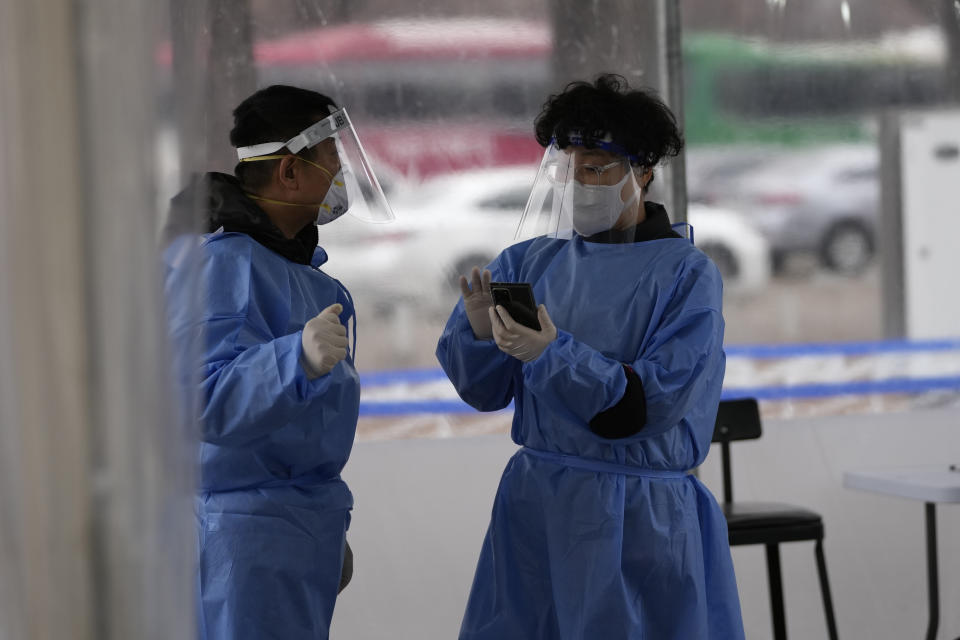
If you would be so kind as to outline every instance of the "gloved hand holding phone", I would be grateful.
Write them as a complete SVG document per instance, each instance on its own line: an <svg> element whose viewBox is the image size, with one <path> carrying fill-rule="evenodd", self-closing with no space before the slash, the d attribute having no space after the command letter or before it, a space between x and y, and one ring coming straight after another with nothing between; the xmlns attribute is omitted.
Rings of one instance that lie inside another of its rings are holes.
<svg viewBox="0 0 960 640"><path fill-rule="evenodd" d="M511 317L507 309L500 305L490 309L489 314L494 339L500 350L524 362L529 362L539 357L551 342L557 338L558 332L547 311L545 305L541 304L537 309L537 315L541 329L537 330L524 326Z"/></svg>

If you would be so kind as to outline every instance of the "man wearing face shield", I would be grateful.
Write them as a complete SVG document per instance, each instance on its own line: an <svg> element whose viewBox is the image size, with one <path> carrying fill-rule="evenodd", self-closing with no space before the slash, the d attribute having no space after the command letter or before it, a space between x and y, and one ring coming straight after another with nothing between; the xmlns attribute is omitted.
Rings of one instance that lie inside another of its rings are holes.
<svg viewBox="0 0 960 640"><path fill-rule="evenodd" d="M353 568L346 537L353 497L340 475L352 448L359 407L359 380L354 365L356 330L355 310L346 287L320 269L328 256L318 245L318 228L347 213L375 222L393 218L344 110L322 94L293 87L274 86L256 92L236 108L230 139L240 158L234 176L209 172L173 199L171 218L189 218L200 213L206 232L199 238L182 235L166 249L173 340L186 352L188 381L199 385L196 401L200 427L200 484L196 505L199 535L198 597L199 637L208 640L327 639L335 600Z"/></svg>
<svg viewBox="0 0 960 640"><path fill-rule="evenodd" d="M462 398L480 411L500 410L514 402L513 439L520 447L503 472L460 633L461 640L513 638L568 639L740 639L744 635L724 516L712 494L688 471L703 462L709 449L725 366L720 272L705 255L673 231L664 207L643 198L660 159L679 153L682 143L673 115L652 93L630 90L618 76L601 76L594 84L576 82L548 100L536 123L536 135L546 152L518 232L519 243L504 250L482 273L478 267L460 281L463 295L438 342L437 357ZM524 327L491 299L490 282L530 282L539 307L540 331Z"/></svg>

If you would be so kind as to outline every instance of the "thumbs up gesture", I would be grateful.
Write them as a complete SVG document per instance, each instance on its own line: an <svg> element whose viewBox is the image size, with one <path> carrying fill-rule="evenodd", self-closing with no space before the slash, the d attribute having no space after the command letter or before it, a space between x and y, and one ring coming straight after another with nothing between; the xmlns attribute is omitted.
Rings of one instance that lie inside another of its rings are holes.
<svg viewBox="0 0 960 640"><path fill-rule="evenodd" d="M348 344L346 327L340 322L339 315L343 309L341 304L337 303L327 307L316 316L306 323L302 332L302 345L303 355L301 359L301 363L309 378L313 379L329 373L335 365L346 357Z"/></svg>

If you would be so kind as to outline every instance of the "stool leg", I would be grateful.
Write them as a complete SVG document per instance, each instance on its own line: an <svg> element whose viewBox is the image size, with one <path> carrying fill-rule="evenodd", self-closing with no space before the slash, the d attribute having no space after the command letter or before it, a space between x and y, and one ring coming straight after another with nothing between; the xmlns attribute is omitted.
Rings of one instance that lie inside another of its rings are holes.
<svg viewBox="0 0 960 640"><path fill-rule="evenodd" d="M828 631L828 637L832 640L837 640L837 633L831 594L826 565L825 558L822 546L822 539L817 539L815 547L815 552L822 597Z"/></svg>
<svg viewBox="0 0 960 640"><path fill-rule="evenodd" d="M786 633L785 612L783 596L779 548L778 544L766 544L766 555L772 619L774 635L774 640L786 640Z"/></svg>

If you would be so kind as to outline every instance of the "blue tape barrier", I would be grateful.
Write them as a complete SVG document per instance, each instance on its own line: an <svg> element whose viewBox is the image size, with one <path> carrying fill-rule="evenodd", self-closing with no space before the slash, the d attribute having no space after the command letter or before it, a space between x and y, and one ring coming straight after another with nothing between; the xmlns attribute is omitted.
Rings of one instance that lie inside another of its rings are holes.
<svg viewBox="0 0 960 640"><path fill-rule="evenodd" d="M960 391L960 375L922 378L893 378L881 380L851 381L832 383L815 383L787 386L774 386L724 389L721 396L725 399L752 397L763 400L809 399L853 395L880 394L914 394L935 391ZM725 347L728 357L735 358L770 359L817 356L862 356L911 353L960 351L960 338L916 341L892 340L865 342L785 344L779 345L733 345ZM475 409L458 399L436 399L403 401L361 401L360 412L362 416L390 416L420 414L462 414L475 413ZM399 384L421 384L446 381L446 376L440 368L378 371L361 375L361 386L366 389Z"/></svg>
<svg viewBox="0 0 960 640"><path fill-rule="evenodd" d="M373 401L360 403L360 417L375 417L422 414L476 414L480 412L461 400L441 400L390 402ZM501 411L513 411L513 402Z"/></svg>
<svg viewBox="0 0 960 640"><path fill-rule="evenodd" d="M397 384L417 384L447 380L446 374L439 367L428 369L390 370L378 371L360 375L361 388L367 388Z"/></svg>
<svg viewBox="0 0 960 640"><path fill-rule="evenodd" d="M960 339L944 339L919 341L891 340L864 342L782 344L768 345L729 345L724 347L728 357L738 357L766 359L812 356L837 355L854 356L879 355L898 353L938 352L960 350Z"/></svg>
<svg viewBox="0 0 960 640"><path fill-rule="evenodd" d="M882 380L849 382L725 389L720 396L723 400L752 397L763 400L811 399L852 395L887 394L915 394L936 391L960 391L960 376L925 378L895 378ZM461 414L478 413L462 400L426 400L422 401L377 401L361 402L359 415L367 417L390 416L420 414ZM503 411L512 410L512 405Z"/></svg>
<svg viewBox="0 0 960 640"><path fill-rule="evenodd" d="M722 400L752 397L763 400L808 399L848 395L891 394L915 394L936 391L960 391L960 376L925 378L893 378L889 379L835 383L819 383L788 386L779 386L724 389L721 394Z"/></svg>
<svg viewBox="0 0 960 640"><path fill-rule="evenodd" d="M735 358L771 359L811 356L828 356L832 355L859 356L910 353L960 351L960 339L944 339L920 341L892 340L865 342L785 344L771 345L731 345L724 347L728 357ZM366 388L396 384L419 384L446 380L446 376L441 368L377 371L361 375L361 387Z"/></svg>

